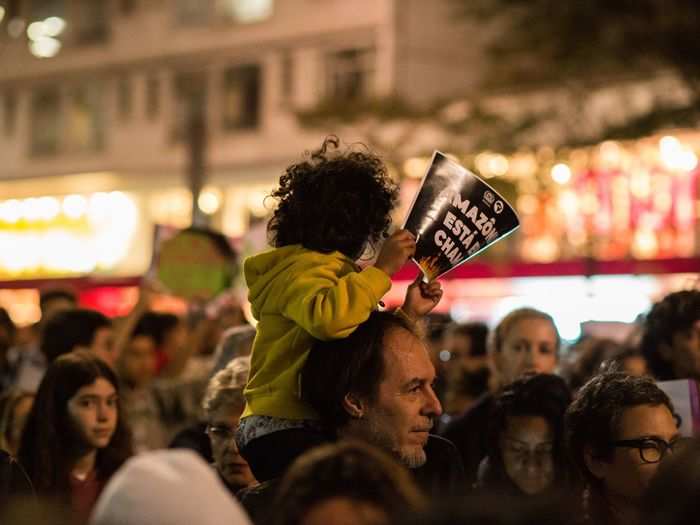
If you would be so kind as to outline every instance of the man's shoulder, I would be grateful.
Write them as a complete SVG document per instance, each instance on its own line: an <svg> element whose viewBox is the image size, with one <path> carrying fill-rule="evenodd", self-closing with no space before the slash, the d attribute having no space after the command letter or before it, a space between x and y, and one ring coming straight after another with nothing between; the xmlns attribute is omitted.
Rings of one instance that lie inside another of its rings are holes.
<svg viewBox="0 0 700 525"><path fill-rule="evenodd" d="M429 459L432 457L437 456L443 457L450 456L458 457L458 451L454 443L445 437L434 434L430 434L426 445L424 449Z"/></svg>
<svg viewBox="0 0 700 525"><path fill-rule="evenodd" d="M452 442L442 437L431 434L425 447L426 461L424 465L414 470L416 480L420 486L430 494L435 495L453 494L462 491L466 485L466 478L461 458L458 450Z"/></svg>

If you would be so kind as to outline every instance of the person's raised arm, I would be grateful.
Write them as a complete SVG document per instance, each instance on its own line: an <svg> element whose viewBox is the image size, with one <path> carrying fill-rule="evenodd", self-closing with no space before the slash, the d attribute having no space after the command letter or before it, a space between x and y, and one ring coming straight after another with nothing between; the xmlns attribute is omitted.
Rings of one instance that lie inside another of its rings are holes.
<svg viewBox="0 0 700 525"><path fill-rule="evenodd" d="M415 252L416 242L415 236L409 230L398 230L385 241L381 248L374 266L383 271L390 277L400 269Z"/></svg>
<svg viewBox="0 0 700 525"><path fill-rule="evenodd" d="M118 359L128 344L132 333L142 315L150 308L152 297L152 289L150 283L142 279L139 288L137 302L128 314L117 323L115 323L114 330L114 345L115 359Z"/></svg>
<svg viewBox="0 0 700 525"><path fill-rule="evenodd" d="M419 318L424 316L434 309L442 298L443 292L440 282L436 281L428 283L423 282L421 272L407 289L404 302L400 310L413 321L417 321Z"/></svg>
<svg viewBox="0 0 700 525"><path fill-rule="evenodd" d="M333 268L318 266L290 279L281 297L283 315L291 319L314 337L323 340L346 337L376 309L381 298L391 287L390 276L403 266L415 250L415 241L413 235L406 230L400 230L387 239L381 249L375 264L365 268L360 272L352 272L339 278Z"/></svg>

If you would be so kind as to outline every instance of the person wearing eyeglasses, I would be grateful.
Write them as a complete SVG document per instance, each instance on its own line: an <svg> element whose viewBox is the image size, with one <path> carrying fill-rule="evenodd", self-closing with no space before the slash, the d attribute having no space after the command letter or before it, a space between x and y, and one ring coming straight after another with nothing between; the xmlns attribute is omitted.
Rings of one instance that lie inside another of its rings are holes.
<svg viewBox="0 0 700 525"><path fill-rule="evenodd" d="M568 449L583 481L581 523L599 525L637 525L641 519L640 508L644 492L659 466L667 456L679 450L687 441L680 436L674 416L674 409L668 396L649 377L634 377L616 371L595 376L581 388L566 413L565 424Z"/></svg>
<svg viewBox="0 0 700 525"><path fill-rule="evenodd" d="M247 462L240 454L234 437L245 403L243 393L250 367L250 356L234 358L228 365L213 376L207 387L203 401L203 406L207 421L206 432L210 440L215 469L231 493L235 495L238 491L258 484Z"/></svg>
<svg viewBox="0 0 700 525"><path fill-rule="evenodd" d="M452 418L441 432L442 436L455 444L461 456L468 482L473 485L476 481L480 463L488 453L489 445L487 429L490 421L490 414L494 403L495 393L511 384L525 374L538 373L553 374L558 367L561 339L554 320L548 313L527 307L512 310L497 324L490 334L488 349L492 373L490 382L493 392L482 396L465 412Z"/></svg>
<svg viewBox="0 0 700 525"><path fill-rule="evenodd" d="M551 374L532 374L517 380L496 397L491 415L489 430L489 453L480 466L477 487L517 496L532 496L566 491L569 487L569 470L564 449L564 414L571 400L571 393L562 377Z"/></svg>

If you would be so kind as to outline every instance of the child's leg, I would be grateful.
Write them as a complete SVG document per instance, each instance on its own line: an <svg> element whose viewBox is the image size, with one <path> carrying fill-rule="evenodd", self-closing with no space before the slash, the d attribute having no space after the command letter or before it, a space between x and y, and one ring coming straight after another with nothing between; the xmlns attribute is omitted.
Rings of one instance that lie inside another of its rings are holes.
<svg viewBox="0 0 700 525"><path fill-rule="evenodd" d="M276 431L256 438L250 441L240 449L240 453L248 463L256 479L261 482L276 478L281 477L294 460L305 452L320 445L330 442L331 438L319 430L306 427L302 428L294 428Z"/></svg>

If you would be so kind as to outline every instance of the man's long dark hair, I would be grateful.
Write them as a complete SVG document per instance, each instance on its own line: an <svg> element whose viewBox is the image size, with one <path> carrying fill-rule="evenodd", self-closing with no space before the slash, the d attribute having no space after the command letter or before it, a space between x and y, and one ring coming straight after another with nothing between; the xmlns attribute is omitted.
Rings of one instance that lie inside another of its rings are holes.
<svg viewBox="0 0 700 525"><path fill-rule="evenodd" d="M389 312L373 312L368 319L346 338L327 341L315 341L302 373L301 382L302 396L318 413L323 424L330 430L334 430L346 423L350 417L343 407L343 398L350 392L366 399L373 399L384 374L383 340L388 330L392 328L405 329L414 334L413 328L402 318Z"/></svg>

